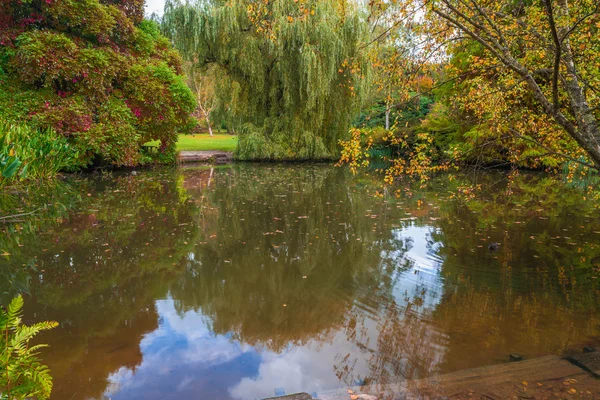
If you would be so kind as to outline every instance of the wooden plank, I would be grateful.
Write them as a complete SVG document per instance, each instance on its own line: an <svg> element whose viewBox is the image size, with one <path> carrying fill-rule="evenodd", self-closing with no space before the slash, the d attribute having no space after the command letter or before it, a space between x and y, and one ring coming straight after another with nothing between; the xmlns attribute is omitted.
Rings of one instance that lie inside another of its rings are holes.
<svg viewBox="0 0 600 400"><path fill-rule="evenodd" d="M179 154L179 161L182 163L205 162L215 162L221 164L233 161L233 154L228 152L216 151L181 151Z"/></svg>
<svg viewBox="0 0 600 400"><path fill-rule="evenodd" d="M525 376L530 380L537 381L556 379L577 375L582 373L581 369L558 356L548 356L530 360L482 367L460 371L439 376L415 381L416 388L435 385L450 387L453 386L477 386L483 384L487 386L516 381L521 382Z"/></svg>
<svg viewBox="0 0 600 400"><path fill-rule="evenodd" d="M600 352L594 351L595 352L584 353L575 355L568 358L571 362L581 367L595 375L596 377L600 377Z"/></svg>
<svg viewBox="0 0 600 400"><path fill-rule="evenodd" d="M353 389L355 393L365 393L373 395L380 399L434 399L471 400L480 399L491 400L520 399L553 400L574 398L596 400L600 399L600 380L592 374L563 358L556 356L549 356L529 360L469 369L423 379L401 382L396 384L365 386ZM579 357L581 364L585 363L591 371L598 366L598 353L590 353ZM320 400L344 400L349 397L342 390L319 394Z"/></svg>
<svg viewBox="0 0 600 400"><path fill-rule="evenodd" d="M285 396L276 397L272 397L264 400L313 400L312 396L306 393L296 393L298 394L283 395Z"/></svg>

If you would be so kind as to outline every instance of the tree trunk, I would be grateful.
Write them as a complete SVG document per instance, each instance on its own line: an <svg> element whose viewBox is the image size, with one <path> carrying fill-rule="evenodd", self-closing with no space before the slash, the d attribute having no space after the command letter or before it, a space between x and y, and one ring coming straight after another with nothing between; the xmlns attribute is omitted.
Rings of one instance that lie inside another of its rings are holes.
<svg viewBox="0 0 600 400"><path fill-rule="evenodd" d="M593 114L593 110L590 107L581 84L577 76L577 69L574 60L572 51L568 37L563 42L564 62L567 68L567 73L564 78L565 82L565 86L570 98L574 116L577 120L578 130L583 140L587 143L586 150L594 160L596 165L600 166L600 128L599 123ZM558 3L560 16L564 18L569 18L569 6L567 0L559 0ZM563 28L561 33L563 34L569 29Z"/></svg>
<svg viewBox="0 0 600 400"><path fill-rule="evenodd" d="M391 110L389 106L386 106L385 119L385 129L388 130L390 129L390 118Z"/></svg>
<svg viewBox="0 0 600 400"><path fill-rule="evenodd" d="M212 138L213 137L213 133L210 121L207 115L206 117L205 117L209 132L209 134Z"/></svg>
<svg viewBox="0 0 600 400"><path fill-rule="evenodd" d="M519 62L507 47L490 31L478 32L481 27L477 22L453 8L448 0L442 0L451 10L452 15L446 14L443 10L433 8L433 11L452 25L481 44L493 54L500 62L514 71L526 82L534 97L542 106L546 114L554 119L586 152L598 170L600 170L600 125L588 103L584 91L577 75L577 71L568 36L555 48L568 72L564 78L564 87L571 104L570 110L574 117L574 121L568 118L568 114L563 112L559 107L555 106L542 90L538 84L531 70ZM569 9L568 0L558 0L558 12L561 17L568 19ZM558 30L561 37L569 31L569 27L553 27ZM474 25L478 29L472 29L469 27ZM550 20L551 28L555 24Z"/></svg>

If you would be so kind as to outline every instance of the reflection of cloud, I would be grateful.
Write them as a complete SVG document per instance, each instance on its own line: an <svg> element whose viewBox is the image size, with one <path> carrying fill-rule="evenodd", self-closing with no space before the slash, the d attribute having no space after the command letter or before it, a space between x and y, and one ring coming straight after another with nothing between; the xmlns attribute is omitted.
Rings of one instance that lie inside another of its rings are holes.
<svg viewBox="0 0 600 400"><path fill-rule="evenodd" d="M145 336L140 345L145 356L148 351L152 353L151 357L158 357L162 361L183 362L209 364L216 362L221 363L231 360L242 353L242 348L221 335L216 336L210 331L204 318L201 314L191 311L186 312L183 316L179 316L175 310L172 300L157 301L157 311L164 321L159 329Z"/></svg>
<svg viewBox="0 0 600 400"><path fill-rule="evenodd" d="M283 388L287 393L300 392L317 393L355 384L358 379L369 379L397 382L405 372L411 374L413 369L425 374L438 367L444 356L444 341L428 321L432 310L439 303L439 295L434 292L444 286L439 275L440 261L436 255L436 244L431 241L432 228L410 226L394 232L395 238L401 243L412 242L410 249L400 251L402 259L410 261L410 268L399 271L393 289L394 303L379 303L374 314L365 313L364 304L359 304L348 314L346 327L329 335L327 341L310 340L302 345L290 346L278 353L255 348L232 339L229 335L215 335L210 326L210 321L199 311L178 312L173 299L156 301L156 309L160 319L159 327L142 338L140 345L144 360L134 371L123 367L109 376L109 387L106 392L113 400L196 398L202 392L205 398L247 400L273 396L276 388ZM402 313L402 308L420 296L423 301L420 306L411 308L410 314ZM411 299L403 300L407 294Z"/></svg>
<svg viewBox="0 0 600 400"><path fill-rule="evenodd" d="M407 304L403 297L407 295L412 301L416 297L422 298L425 308L432 309L438 305L441 299L438 291L444 286L439 273L443 261L437 254L442 243L433 242L432 233L435 233L435 228L429 226L419 227L412 224L401 229L395 230L392 232L397 241L411 241L413 245L402 255L403 259L410 261L411 268L407 271L402 271L399 278L394 288L394 295L397 303L401 305Z"/></svg>
<svg viewBox="0 0 600 400"><path fill-rule="evenodd" d="M214 335L210 330L202 314L191 311L178 316L173 300L157 301L156 307L161 319L159 328L145 336L140 343L144 361L134 370L123 367L108 377L109 386L105 394L114 400L122 399L171 398L193 398L199 393L212 393L207 398L250 400L272 396L275 388L283 387L287 393L300 391L315 392L334 389L354 383L353 379L366 377L369 371L368 362L370 353L360 349L355 342L349 341L344 331L339 331L327 342L310 341L304 345L288 348L280 353L266 351L261 354L253 347L241 344L223 335ZM335 367L344 368L349 362L352 366L347 382L340 381L336 374ZM367 320L369 335L377 335L376 321Z"/></svg>
<svg viewBox="0 0 600 400"><path fill-rule="evenodd" d="M342 359L347 353L357 360L352 375L364 377L368 372L368 354L362 354L355 344L348 341L346 335L342 332L338 332L329 344L310 342L303 346L293 348L279 354L270 352L263 354L257 377L251 378L245 377L234 387L229 390L233 399L246 400L274 396L274 388L283 388L286 393L302 392L317 393L326 390L335 389L355 382L340 382L333 369L339 361L340 355Z"/></svg>
<svg viewBox="0 0 600 400"><path fill-rule="evenodd" d="M174 390L183 391L188 390L197 379L196 372L209 370L215 366L228 363L250 350L222 335L216 336L211 333L202 315L191 311L186 313L182 316L177 315L173 300L157 300L156 307L161 319L161 323L158 329L144 336L140 344L143 355L143 362L134 372L127 368L122 368L108 377L109 385L106 393L116 400L121 394L134 392L140 398L144 398L143 394L150 387L157 385Z"/></svg>
<svg viewBox="0 0 600 400"><path fill-rule="evenodd" d="M125 367L121 367L120 369L108 376L108 381L109 383L105 392L106 394L117 393L122 386L124 382L127 382L131 380L134 374L132 370Z"/></svg>

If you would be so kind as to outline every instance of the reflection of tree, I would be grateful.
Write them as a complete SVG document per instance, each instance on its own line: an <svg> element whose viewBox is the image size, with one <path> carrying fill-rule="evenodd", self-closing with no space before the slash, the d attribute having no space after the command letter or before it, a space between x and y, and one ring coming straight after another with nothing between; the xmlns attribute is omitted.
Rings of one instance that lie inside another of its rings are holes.
<svg viewBox="0 0 600 400"><path fill-rule="evenodd" d="M69 214L69 210L73 209L81 200L80 192L84 190L79 182L73 185L57 181L30 188L28 191L8 190L0 192L0 213L4 218L0 223L0 299L4 305L16 294L22 292L28 292L32 274L36 274L35 259L31 253L31 249L26 247L38 234Z"/></svg>
<svg viewBox="0 0 600 400"><path fill-rule="evenodd" d="M593 202L585 200L577 190L570 190L554 180L533 175L522 175L510 181L508 186L499 184L492 190L483 190L479 196L466 202L451 200L440 203L439 234L435 235L435 239L444 243L444 247L439 251L445 259L443 273L454 276L462 274L479 287L489 287L507 294L542 293L562 296L564 304L574 304L583 309L598 306L598 293L600 282L592 277L596 274L591 261L600 256L600 238L598 222L589 216L596 214ZM498 253L487 251L487 245L492 242L501 243Z"/></svg>
<svg viewBox="0 0 600 400"><path fill-rule="evenodd" d="M37 268L41 273L38 278L36 295L44 304L61 306L83 302L89 296L100 291L123 283L130 279L169 269L186 246L186 242L192 237L190 222L196 209L178 189L173 177L156 176L152 178L123 177L109 181L92 181L85 188L90 195L88 200L78 205L78 211L72 212L32 235L20 239L30 242L23 245L21 252L34 259Z"/></svg>
<svg viewBox="0 0 600 400"><path fill-rule="evenodd" d="M172 292L180 310L199 309L210 318L215 333L232 333L238 340L255 345L264 345L276 351L291 343L301 344L311 339L326 338L329 331L340 327L357 297L368 297L389 289L391 275L398 267L393 258L382 259L382 250L402 250L402 244L394 243L387 228L388 241L381 233L382 227L389 224L385 217L386 205L359 189L344 186L343 170L327 168L297 167L270 167L252 168L235 168L217 173L213 177L215 183L203 210L207 219L205 231L184 274ZM203 171L188 171L185 182L196 182ZM369 218L371 213L378 218Z"/></svg>
<svg viewBox="0 0 600 400"><path fill-rule="evenodd" d="M448 371L495 363L506 362L511 352L518 352L529 358L552 354L561 354L567 349L575 347L579 348L588 341L596 337L600 329L600 307L582 307L582 298L563 299L557 292L544 292L524 294L503 293L493 289L485 290L460 277L458 279L459 287L452 284L433 315L437 329L446 333L447 337L445 362L443 368Z"/></svg>
<svg viewBox="0 0 600 400"><path fill-rule="evenodd" d="M599 224L587 216L593 215L593 204L584 200L578 192L568 190L553 180L531 175L525 175L508 182L490 178L482 183L482 190L475 199L464 200L439 197L440 185L419 193L407 191L401 201L408 214L415 215L409 208L422 208L423 200L430 203L429 213L417 216L416 225L434 225L432 238L436 245L428 244L428 251L434 251L441 264L440 273L445 282L436 306L424 306L417 286L414 296L404 299L407 304L385 303L376 331L376 340L361 332L367 325L358 318L349 318L346 323L347 337L370 354L368 382L370 391L377 392L385 385L409 379L507 361L510 352L518 352L528 357L562 353L566 350L596 339L600 328L600 281L592 260L599 256L600 248L592 238ZM346 383L357 379L351 358L340 358L335 370L343 371ZM437 183L446 186L470 183L465 177L454 183L442 179ZM490 252L486 246L492 242L501 242L500 251ZM397 280L410 278L405 275Z"/></svg>
<svg viewBox="0 0 600 400"><path fill-rule="evenodd" d="M69 398L76 392L76 398L98 398L105 391L107 375L123 366L133 368L141 362L139 343L144 334L157 328L158 316L154 307L154 299L167 295L169 283L181 269L182 259L192 247L190 238L196 235L194 223L198 209L179 186L176 175L153 174L138 177L127 176L104 180L75 181L74 185L83 198L71 204L78 209L72 209L49 221L44 218L31 220L31 225L40 224L17 238L22 247L15 246L13 262L19 259L33 259L38 271L31 280L33 298L28 303L27 314L59 321L59 328L42 336L41 340L51 345L51 350L45 354L55 380L54 398Z"/></svg>
<svg viewBox="0 0 600 400"><path fill-rule="evenodd" d="M444 331L449 332L445 369L452 370L491 363L505 361L510 352L519 352L529 357L550 354L559 354L571 347L592 339L600 330L600 283L591 261L600 255L600 246L594 236L599 224L588 216L595 214L593 202L586 201L578 190L571 190L553 179L524 174L508 181L499 181L493 190L484 190L476 198L466 201L446 201L441 206L440 233L436 238L446 244L440 251L445 260L442 271L448 281L440 306L435 310L434 319ZM497 253L486 250L489 242L500 242L500 249Z"/></svg>
<svg viewBox="0 0 600 400"><path fill-rule="evenodd" d="M402 307L389 298L382 306L376 327L369 333L366 328L365 321L358 316L349 319L347 326L348 339L354 342L366 353L369 371L367 376L361 376L353 369L356 362L355 356L349 354L339 358L338 362L334 367L340 379L349 384L362 382L366 392L383 394L388 390L390 385L412 379L429 376L439 370L439 364L443 360L445 340L443 336L433 328L430 318L430 311L422 306L422 299L417 296L412 301Z"/></svg>
<svg viewBox="0 0 600 400"><path fill-rule="evenodd" d="M134 370L142 362L142 354L139 347L141 340L145 334L158 328L158 317L154 304L154 298L165 295L168 283L162 275L158 274L153 277L145 278L90 296L83 305L69 306L56 309L40 304L32 304L28 313L42 313L62 322L59 330L43 336L40 340L52 346L43 354L51 370L55 383L52 397L57 399L82 398L101 398L107 386L107 376L124 366Z"/></svg>
<svg viewBox="0 0 600 400"><path fill-rule="evenodd" d="M100 396L106 387L106 376L124 366L134 371L141 359L139 343L145 333L156 329L159 319L153 301L170 293L180 314L195 309L205 316L216 334L225 334L245 343L278 351L313 340L324 342L345 334L353 353L338 355L332 368L341 381L351 384L362 378L376 390L383 384L504 361L513 350L529 356L560 352L569 346L588 340L600 331L600 300L598 272L591 261L600 255L593 235L600 230L588 203L552 181L523 176L511 181L512 196L506 195L506 183L483 183L478 197L466 201L444 195L469 182L467 178L441 179L424 190L405 190L398 200L371 197L369 177L349 179L341 168L301 166L282 167L262 166L186 170L182 172L76 181L70 189L83 194L61 209L32 220L27 230L9 224L16 236L0 241L10 246L10 269L32 260L39 272L31 275L32 294L26 315L61 321L61 328L47 333L40 339L53 345L46 357L56 377L56 398ZM423 267L412 255L428 258L432 280L419 280ZM491 242L501 242L500 251L490 252L486 247ZM422 237L411 237L411 228L424 233L427 243L423 246Z"/></svg>

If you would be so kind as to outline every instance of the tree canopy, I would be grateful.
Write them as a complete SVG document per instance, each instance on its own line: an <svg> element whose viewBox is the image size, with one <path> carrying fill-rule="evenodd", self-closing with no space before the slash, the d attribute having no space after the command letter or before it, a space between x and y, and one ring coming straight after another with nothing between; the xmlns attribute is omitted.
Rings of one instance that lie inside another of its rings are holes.
<svg viewBox="0 0 600 400"><path fill-rule="evenodd" d="M405 110L427 97L436 101L420 117L420 123L413 124L409 118L401 117L397 126L390 126L385 146L393 149L396 156L388 170L388 182L406 175L419 175L424 181L429 173L462 163L540 168L558 171L565 167L570 177L583 167L589 171L599 169L600 136L599 55L600 6L595 1L579 0L571 2L545 0L540 2L471 0L467 1L440 0L432 1L395 0L368 2L370 21L376 21L374 45L386 50L374 52L379 70L378 83L386 91L379 96L379 103ZM344 144L346 160L356 166L364 162L364 134L373 135L368 131L361 131ZM431 83L423 91L423 78L432 79ZM363 153L351 150L360 147L363 142Z"/></svg>
<svg viewBox="0 0 600 400"><path fill-rule="evenodd" d="M225 115L240 138L237 154L239 159L320 159L337 157L337 141L346 134L363 89L368 67L361 48L367 33L367 26L356 5L349 1L327 0L323 1L295 0L268 1L234 0L227 2L195 2L167 1L164 17L164 30L185 58L200 65L213 64L221 71L215 87L218 103L216 114Z"/></svg>

